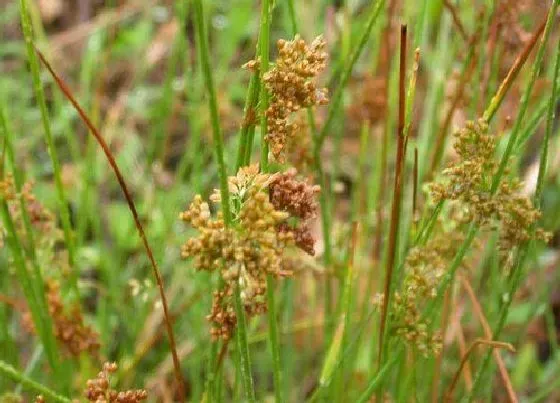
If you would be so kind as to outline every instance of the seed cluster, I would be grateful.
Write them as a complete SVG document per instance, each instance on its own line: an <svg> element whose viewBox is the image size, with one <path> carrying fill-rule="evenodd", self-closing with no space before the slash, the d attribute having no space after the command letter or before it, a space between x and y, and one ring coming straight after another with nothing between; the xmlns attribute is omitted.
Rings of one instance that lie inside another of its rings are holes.
<svg viewBox="0 0 560 403"><path fill-rule="evenodd" d="M458 203L461 207L465 221L473 221L479 224L484 229L498 229L499 238L498 245L504 262L508 260L514 248L527 241L533 236L538 239L546 240L549 236L541 229L537 229L533 232L533 227L540 216L540 212L534 208L531 201L520 192L522 184L515 178L505 178L494 193L491 188L493 179L497 171L498 167L494 159L496 147L496 138L488 133L488 124L482 120L475 122L468 122L465 127L455 134L456 140L454 147L459 159L442 172L446 180L441 183L434 183L430 184L431 195L435 201L448 200Z"/></svg>
<svg viewBox="0 0 560 403"><path fill-rule="evenodd" d="M98 335L91 326L86 325L78 305L74 305L69 311L65 308L61 295L59 283L54 280L50 279L46 281L46 298L49 314L53 322L53 332L56 338L70 355L78 357L82 352L87 352L94 356L98 353L100 346ZM30 314L27 311L24 315L23 324L27 329L32 331L34 328Z"/></svg>
<svg viewBox="0 0 560 403"><path fill-rule="evenodd" d="M211 333L214 338L230 339L237 322L232 300L233 292L239 287L241 299L247 314L251 316L265 312L266 274L280 276L284 274L282 267L283 250L294 244L294 234L289 231L279 231L278 227L289 217L289 213L276 210L267 195L268 186L275 176L259 173L257 165L241 168L236 177L229 178L229 187L232 200L233 222L231 228L226 228L220 212L215 219L211 217L210 206L197 195L186 212L181 213L180 218L199 231L198 237L189 239L182 247L182 258L194 258L194 266L200 270L219 270L226 285L223 289L214 293L212 310L207 319L213 324ZM215 203L221 202L218 192L210 198Z"/></svg>
<svg viewBox="0 0 560 403"><path fill-rule="evenodd" d="M308 46L300 36L296 35L293 41L279 40L277 44L278 54L274 67L263 75L264 83L271 96L271 102L265 113L268 119L268 127L267 140L270 144L272 153L275 159L282 161L282 152L286 144L294 135L297 130L297 124L291 119L291 115L303 108L326 104L328 101L326 88L318 88L314 80L326 66L327 54L324 50L326 43L322 37L318 37Z"/></svg>
<svg viewBox="0 0 560 403"><path fill-rule="evenodd" d="M401 290L395 293L391 315L396 326L396 333L425 356L432 354L438 355L442 347L441 333L437 330L429 331L429 321L421 319L421 314L429 301L436 297L438 287L449 263L453 258L463 239L460 231L446 231L440 230L434 234L432 238L423 245L412 248L408 254L405 263L405 276Z"/></svg>
<svg viewBox="0 0 560 403"><path fill-rule="evenodd" d="M148 396L147 391L143 389L120 391L115 390L110 387L110 376L117 371L118 368L116 363L105 363L102 371L100 371L95 379L91 379L87 381L86 388L84 395L87 400L91 402L102 403L110 402L129 403L134 403L146 400Z"/></svg>
<svg viewBox="0 0 560 403"><path fill-rule="evenodd" d="M279 229L283 232L293 232L296 245L310 255L315 255L314 247L315 241L310 228L310 221L316 216L318 208L315 198L316 194L320 191L320 187L316 185L311 185L306 181L296 179L297 173L296 168L290 168L285 172L277 175L270 185L270 200L275 209L288 212L290 216L298 218L298 222L293 225L282 223Z"/></svg>

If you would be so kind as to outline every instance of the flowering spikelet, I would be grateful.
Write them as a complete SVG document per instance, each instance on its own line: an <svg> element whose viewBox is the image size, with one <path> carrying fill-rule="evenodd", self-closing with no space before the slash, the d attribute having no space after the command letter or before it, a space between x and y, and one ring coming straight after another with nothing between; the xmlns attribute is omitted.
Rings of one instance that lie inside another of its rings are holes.
<svg viewBox="0 0 560 403"><path fill-rule="evenodd" d="M229 187L233 216L232 228L226 228L219 212L215 218L211 218L210 207L200 196L196 196L188 210L180 215L181 219L189 223L200 232L198 237L189 239L182 247L182 258L194 257L194 266L200 270L220 270L225 286L222 290L215 293L211 313L207 319L213 323L212 336L218 338L229 339L237 322L232 303L232 297L237 285L240 289L241 300L248 315L255 315L266 311L264 295L266 291L266 275L282 276L282 260L284 249L294 244L293 234L289 231L279 231L278 227L289 217L289 213L276 210L266 192L275 175L260 174L257 165L241 168L237 175L229 178ZM215 203L221 202L219 193L215 192L210 199Z"/></svg>
<svg viewBox="0 0 560 403"><path fill-rule="evenodd" d="M91 326L85 325L81 312L77 304L68 312L65 308L61 297L59 284L55 281L51 279L46 281L46 297L49 313L53 322L53 331L56 338L70 355L78 356L83 352L87 352L96 356L100 346L97 333L93 330ZM24 326L30 330L33 330L33 325L28 312L24 317Z"/></svg>
<svg viewBox="0 0 560 403"><path fill-rule="evenodd" d="M103 365L103 370L99 372L96 378L87 381L86 388L84 395L87 400L91 402L102 403L110 402L129 403L134 403L146 400L148 396L147 391L143 389L120 391L115 390L110 387L110 376L117 371L118 368L116 363L108 363L108 362Z"/></svg>
<svg viewBox="0 0 560 403"><path fill-rule="evenodd" d="M296 125L291 119L291 115L301 109L317 105L322 105L328 102L326 88L318 89L313 79L326 67L327 54L324 50L326 43L320 35L308 46L300 36L296 35L293 41L279 40L277 44L278 54L274 67L263 75L264 83L271 96L270 105L265 113L268 119L268 127L267 140L270 145L273 156L278 160L282 160L281 154L286 144L297 129Z"/></svg>
<svg viewBox="0 0 560 403"><path fill-rule="evenodd" d="M485 228L490 229L497 228L499 236L498 246L502 254L502 258L508 258L513 248L531 239L532 228L540 216L540 212L534 208L530 200L520 192L522 185L516 178L505 178L493 194L491 185L498 168L494 158L496 146L496 139L488 133L488 124L482 120L476 122L468 122L465 127L455 134L456 140L454 147L460 159L443 171L446 181L442 183L434 183L430 184L431 195L436 202L443 200L451 200L460 205L463 211L465 221L473 221ZM534 233L534 238L546 240L548 236L542 229L537 229Z"/></svg>
<svg viewBox="0 0 560 403"><path fill-rule="evenodd" d="M275 209L288 212L291 217L295 217L300 220L295 226L282 223L279 229L284 232L289 231L293 232L296 245L309 254L314 256L314 239L311 233L309 221L315 217L317 212L317 204L315 200L315 195L320 191L320 187L316 185L310 185L305 181L301 181L296 179L297 172L293 167L285 172L276 176L270 185L270 200Z"/></svg>
<svg viewBox="0 0 560 403"><path fill-rule="evenodd" d="M424 355L437 354L441 351L442 341L439 331L429 332L429 322L421 320L421 313L429 301L436 297L438 287L449 263L453 258L463 238L460 231L454 230L450 231L439 231L423 245L415 247L409 252L405 262L404 271L405 275L401 290L394 295L392 314L397 334Z"/></svg>

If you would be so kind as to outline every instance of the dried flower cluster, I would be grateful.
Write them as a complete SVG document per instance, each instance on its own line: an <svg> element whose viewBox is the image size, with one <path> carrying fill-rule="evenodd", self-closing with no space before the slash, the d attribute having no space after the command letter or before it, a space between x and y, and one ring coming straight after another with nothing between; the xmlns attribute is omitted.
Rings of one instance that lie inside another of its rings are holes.
<svg viewBox="0 0 560 403"><path fill-rule="evenodd" d="M294 235L296 245L310 255L314 255L314 239L310 227L310 220L316 217L317 209L317 204L315 200L315 195L320 191L320 187L316 185L311 185L305 181L301 181L296 179L297 172L295 168L290 168L285 172L276 176L270 185L270 200L276 210L285 211L289 213L291 217L296 217L300 220L292 226L286 223L281 224L281 230L292 232Z"/></svg>
<svg viewBox="0 0 560 403"><path fill-rule="evenodd" d="M424 245L415 247L409 252L405 262L405 275L401 290L396 292L393 300L391 313L397 334L421 353L426 356L432 354L437 355L441 351L442 345L441 335L438 330L430 331L429 322L421 319L421 313L431 299L436 297L439 284L456 252L463 239L460 231L439 231L429 240Z"/></svg>
<svg viewBox="0 0 560 403"><path fill-rule="evenodd" d="M213 324L211 335L216 338L229 339L237 322L232 301L232 295L238 285L244 307L248 315L255 315L265 311L266 274L278 276L285 274L282 269L282 258L285 248L294 244L294 234L289 231L279 231L277 227L289 217L289 213L276 210L266 192L275 175L261 174L257 165L241 168L236 177L230 177L229 184L233 216L233 225L227 229L220 212L215 219L211 217L210 206L197 195L187 211L179 217L199 231L199 236L188 240L182 247L182 256L186 258L193 257L195 267L200 270L212 270L219 269L225 282L225 288L215 293L212 310L208 318ZM221 203L219 192L212 194L211 200L215 203Z"/></svg>
<svg viewBox="0 0 560 403"><path fill-rule="evenodd" d="M301 109L317 105L322 105L328 103L327 92L325 88L318 88L314 80L326 66L327 54L324 50L326 43L320 35L308 46L300 36L296 35L293 41L278 40L277 47L279 53L273 68L264 74L264 83L271 96L271 102L265 113L268 119L268 130L267 137L273 156L278 160L282 160L281 154L286 144L294 135L297 130L297 125L292 119L291 115Z"/></svg>
<svg viewBox="0 0 560 403"><path fill-rule="evenodd" d="M454 147L459 159L442 172L446 182L430 184L431 194L435 201L448 200L458 203L462 210L465 221L473 221L479 224L482 228L498 230L499 236L498 246L502 254L502 258L508 258L513 248L527 241L533 236L539 239L546 240L548 236L541 228L533 232L532 228L540 216L540 212L534 208L530 200L520 192L521 184L517 179L505 178L493 194L491 187L493 179L497 171L498 167L494 159L496 140L494 136L488 134L488 124L482 120L475 122L468 122L465 127L455 134L456 140Z"/></svg>
<svg viewBox="0 0 560 403"><path fill-rule="evenodd" d="M84 393L85 398L89 401L99 403L111 402L128 403L134 403L146 400L148 396L147 391L143 389L122 391L116 391L110 387L110 375L116 372L118 368L116 363L104 363L102 372L99 372L96 378L87 381L87 387Z"/></svg>
<svg viewBox="0 0 560 403"><path fill-rule="evenodd" d="M70 355L78 356L83 352L87 352L92 355L97 355L100 345L97 333L89 326L85 324L81 311L78 305L74 305L69 311L65 308L60 291L60 287L57 281L50 279L46 281L46 297L49 314L53 321L53 331L56 338ZM23 324L28 330L33 330L33 323L28 312L24 316Z"/></svg>

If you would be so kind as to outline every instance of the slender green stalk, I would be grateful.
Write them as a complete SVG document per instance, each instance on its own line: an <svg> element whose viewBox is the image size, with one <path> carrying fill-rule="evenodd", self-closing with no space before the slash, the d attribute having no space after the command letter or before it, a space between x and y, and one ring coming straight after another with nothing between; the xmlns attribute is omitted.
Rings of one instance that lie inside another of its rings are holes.
<svg viewBox="0 0 560 403"><path fill-rule="evenodd" d="M44 397L56 402L67 403L71 403L71 399L60 395L45 386L38 383L29 378L4 361L0 360L0 374L1 374L17 382L22 384L26 388L32 390L40 394Z"/></svg>
<svg viewBox="0 0 560 403"><path fill-rule="evenodd" d="M221 203L225 226L228 227L232 225L232 220L230 208L229 195L227 171L224 160L224 152L223 139L219 119L218 107L209 54L207 32L205 27L205 23L203 7L201 0L194 0L194 14L199 47L199 56L201 60L202 70L208 94L215 153L217 162L220 179L220 185ZM247 399L252 402L255 401L255 396L253 382L251 374L251 365L247 338L246 319L239 292L239 287L235 287L238 288L234 292L235 308L238 321L236 334L239 351L241 371Z"/></svg>
<svg viewBox="0 0 560 403"><path fill-rule="evenodd" d="M207 32L204 15L202 0L194 0L194 12L199 48L199 56L201 60L202 71L209 100L208 103L210 111L212 131L217 164L220 178L220 189L224 221L227 226L231 225L231 217L229 197L227 170L224 159L224 151L223 138L221 130L216 93L210 62L210 56L208 46Z"/></svg>
<svg viewBox="0 0 560 403"><path fill-rule="evenodd" d="M46 142L53 167L53 171L65 242L68 252L68 262L71 268L70 284L76 296L79 297L78 280L78 272L75 266L75 245L72 233L70 218L67 202L61 176L61 168L54 141L51 131L51 127L44 92L41 84L39 64L34 50L33 39L33 34L27 4L27 0L20 0L20 9L21 21L26 47L27 55L30 66L34 91L41 115Z"/></svg>
<svg viewBox="0 0 560 403"><path fill-rule="evenodd" d="M267 298L268 312L269 334L269 342L272 354L273 364L273 372L275 395L275 400L279 403L284 401L283 392L282 367L280 357L280 346L278 338L277 317L275 294L275 279L269 274L267 274ZM261 28L259 38L261 83L264 83L264 76L267 72L269 68L270 5L268 0L261 1ZM261 113L260 123L261 139L261 172L268 172L268 156L269 150L267 138L267 117L266 113L269 105L269 95L265 85L261 85L260 103Z"/></svg>
<svg viewBox="0 0 560 403"><path fill-rule="evenodd" d="M261 83L264 83L264 77L269 68L269 46L270 24L270 19L269 0L262 0L261 5L261 17L259 42L260 64L260 79ZM261 116L260 121L261 143L261 168L265 173L268 169L268 154L267 127L267 118L266 114L269 103L269 95L265 85L261 85L260 96L260 102Z"/></svg>
<svg viewBox="0 0 560 403"><path fill-rule="evenodd" d="M260 89L260 81L258 72L255 72L250 78L244 110L244 117L239 136L239 144L236 162L236 166L235 173L241 167L249 162L252 149L252 143L253 135L249 135L252 131L254 135L254 123L256 106Z"/></svg>

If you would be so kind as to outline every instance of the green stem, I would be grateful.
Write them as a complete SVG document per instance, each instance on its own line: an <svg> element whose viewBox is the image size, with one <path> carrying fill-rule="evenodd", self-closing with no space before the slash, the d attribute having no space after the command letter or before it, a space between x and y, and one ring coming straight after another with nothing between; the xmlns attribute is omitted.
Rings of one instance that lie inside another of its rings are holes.
<svg viewBox="0 0 560 403"><path fill-rule="evenodd" d="M244 109L244 118L239 136L239 143L236 161L236 166L235 173L244 165L248 164L252 148L252 137L250 134L251 130L254 131L254 119L256 106L260 89L260 82L258 73L256 72L251 76Z"/></svg>
<svg viewBox="0 0 560 403"><path fill-rule="evenodd" d="M40 110L46 142L53 167L53 171L65 242L68 252L68 262L71 268L70 284L77 298L79 298L78 279L78 273L77 269L74 265L75 261L75 245L72 233L70 218L67 202L61 176L61 169L51 129L45 96L41 83L39 65L35 52L33 42L33 34L27 4L27 0L20 0L20 5L21 23L23 31L28 59L30 66L35 96Z"/></svg>
<svg viewBox="0 0 560 403"><path fill-rule="evenodd" d="M33 390L37 392L50 400L58 402L67 403L73 402L69 398L59 395L52 390L32 380L4 361L0 360L0 373L16 382L22 384L25 388Z"/></svg>
<svg viewBox="0 0 560 403"><path fill-rule="evenodd" d="M256 402L253 380L251 374L251 367L248 343L246 318L240 294L239 284L237 282L237 286L234 292L234 302L236 314L238 319L237 328L237 343L239 354L238 354L241 376L244 386L246 397L249 402Z"/></svg>
<svg viewBox="0 0 560 403"><path fill-rule="evenodd" d="M212 68L210 64L210 56L208 46L207 32L204 19L204 14L202 0L194 0L194 11L199 47L199 55L201 62L202 71L209 100L208 101L211 118L211 122L214 146L220 179L220 190L224 220L226 226L231 225L231 217L229 197L227 169L224 160L224 151L223 138L220 125L218 107L216 93L212 73Z"/></svg>
<svg viewBox="0 0 560 403"><path fill-rule="evenodd" d="M226 228L231 226L232 220L230 208L228 182L227 172L224 160L224 152L223 139L219 119L217 100L210 62L207 33L205 25L204 14L202 0L194 0L194 12L199 48L199 55L209 100L214 146L220 179L220 188L222 211ZM238 285L234 291L235 308L238 322L236 335L239 349L241 371L245 387L245 392L248 400L252 402L255 401L255 396L253 382L251 375L251 365L248 346L245 314L241 300L239 287Z"/></svg>
<svg viewBox="0 0 560 403"><path fill-rule="evenodd" d="M266 138L267 130L267 118L266 114L269 102L269 95L265 85L264 84L264 77L269 68L269 46L270 24L270 19L269 0L262 0L261 5L261 27L259 40L260 48L260 77L262 85L261 86L260 100L261 116L260 121L261 143L261 170L265 173L268 169L268 142Z"/></svg>
<svg viewBox="0 0 560 403"><path fill-rule="evenodd" d="M275 295L275 281L271 274L267 274L267 297L268 313L269 335L269 342L272 354L273 364L273 374L275 394L275 400L279 403L284 401L283 394L282 367L280 357L280 347L278 339L277 317ZM261 19L259 41L260 65L261 83L264 83L264 76L269 68L269 63L270 7L269 0L263 0L261 3ZM267 138L267 117L266 113L269 105L269 95L265 85L263 84L260 89L260 98L261 116L260 120L261 142L261 172L269 172L268 156L269 150Z"/></svg>

